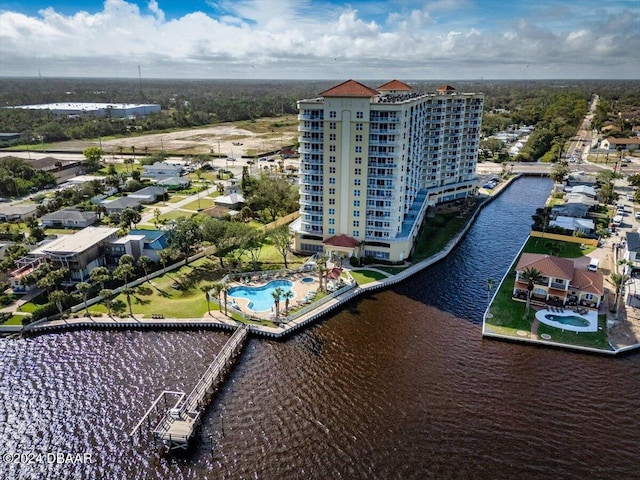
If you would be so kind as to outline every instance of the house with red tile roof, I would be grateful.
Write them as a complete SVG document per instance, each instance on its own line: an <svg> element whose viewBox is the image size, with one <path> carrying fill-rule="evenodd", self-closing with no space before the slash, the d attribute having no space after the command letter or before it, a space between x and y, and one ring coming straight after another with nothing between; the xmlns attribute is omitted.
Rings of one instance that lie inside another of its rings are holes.
<svg viewBox="0 0 640 480"><path fill-rule="evenodd" d="M604 279L601 274L583 269L576 269L573 260L541 254L529 253L523 253L516 267L516 278L514 283L513 294L515 299L525 300L528 292L527 287L528 282L523 275L527 268L536 269L542 273L541 281L535 283L532 293L532 299L544 302L561 302L562 305L573 304L583 305L596 308L600 306L604 293Z"/></svg>

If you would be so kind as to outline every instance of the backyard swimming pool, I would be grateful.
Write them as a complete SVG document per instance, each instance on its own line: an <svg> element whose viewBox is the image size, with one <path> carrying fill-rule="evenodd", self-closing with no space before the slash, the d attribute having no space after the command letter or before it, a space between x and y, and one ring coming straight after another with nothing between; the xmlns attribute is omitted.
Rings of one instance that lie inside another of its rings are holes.
<svg viewBox="0 0 640 480"><path fill-rule="evenodd" d="M311 283L315 281L316 280L312 277L305 277L301 279L301 282L306 283Z"/></svg>
<svg viewBox="0 0 640 480"><path fill-rule="evenodd" d="M598 328L598 321L597 312L590 310L585 313L577 313L572 311L560 312L553 312L546 310L541 310L536 313L536 319L542 323L557 328L579 332L595 332Z"/></svg>
<svg viewBox="0 0 640 480"><path fill-rule="evenodd" d="M274 299L272 295L276 288L281 288L285 292L292 289L293 283L287 280L274 280L260 287L242 286L232 287L228 292L228 297L241 298L245 298L249 300L248 309L257 312L269 310L274 306ZM281 294L281 300L284 301L284 298Z"/></svg>

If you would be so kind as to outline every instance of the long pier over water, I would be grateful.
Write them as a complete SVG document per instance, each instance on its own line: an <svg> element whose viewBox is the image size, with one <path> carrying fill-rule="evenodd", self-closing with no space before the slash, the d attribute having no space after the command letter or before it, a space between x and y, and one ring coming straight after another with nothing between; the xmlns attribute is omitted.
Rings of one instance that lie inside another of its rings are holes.
<svg viewBox="0 0 640 480"><path fill-rule="evenodd" d="M201 377L189 395L182 392L170 391L163 391L157 398L129 435L133 438L146 421L150 426L150 416L162 399L164 399L166 408L166 399L168 395L177 397L175 403L166 412L152 432L157 446L170 450L187 450L190 441L201 422L201 417L206 406L208 394L212 394L214 388L232 363L236 355L242 347L249 331L248 325L244 324L237 329L227 342Z"/></svg>

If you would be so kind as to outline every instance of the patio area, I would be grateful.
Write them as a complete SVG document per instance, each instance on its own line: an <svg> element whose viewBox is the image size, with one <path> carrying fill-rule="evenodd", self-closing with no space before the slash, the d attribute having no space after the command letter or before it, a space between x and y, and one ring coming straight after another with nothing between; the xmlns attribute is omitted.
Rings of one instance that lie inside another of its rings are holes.
<svg viewBox="0 0 640 480"><path fill-rule="evenodd" d="M275 301L271 293L277 287L281 288L283 292L290 291L295 295L289 299L289 309L291 310L299 308L312 302L318 293L319 289L318 275L314 272L267 272L242 275L234 279L229 279L228 283L229 291L227 295L227 306L245 314L263 319L275 319ZM280 304L280 315L285 316L286 299L281 297ZM233 295L234 291L239 295Z"/></svg>

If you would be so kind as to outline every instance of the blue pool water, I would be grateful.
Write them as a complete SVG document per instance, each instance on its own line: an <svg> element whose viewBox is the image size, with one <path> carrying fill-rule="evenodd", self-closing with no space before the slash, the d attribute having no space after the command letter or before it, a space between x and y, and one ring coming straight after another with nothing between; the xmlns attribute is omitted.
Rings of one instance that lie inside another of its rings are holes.
<svg viewBox="0 0 640 480"><path fill-rule="evenodd" d="M567 325L578 327L586 327L590 326L590 322L586 319L582 317L574 315L568 316L560 315L546 314L544 317L549 320L557 322L562 324Z"/></svg>
<svg viewBox="0 0 640 480"><path fill-rule="evenodd" d="M276 288L281 288L285 292L292 289L293 283L287 280L275 280L259 287L239 286L231 288L228 292L228 296L238 298L245 298L249 300L248 308L253 311L261 311L270 310L274 305L274 299L272 295ZM281 295L281 300L285 300Z"/></svg>
<svg viewBox="0 0 640 480"><path fill-rule="evenodd" d="M301 282L306 283L310 283L314 282L314 278L312 277L305 277L301 279Z"/></svg>

